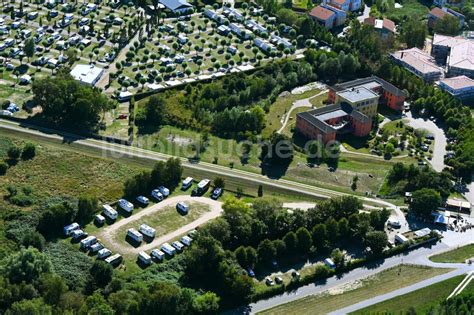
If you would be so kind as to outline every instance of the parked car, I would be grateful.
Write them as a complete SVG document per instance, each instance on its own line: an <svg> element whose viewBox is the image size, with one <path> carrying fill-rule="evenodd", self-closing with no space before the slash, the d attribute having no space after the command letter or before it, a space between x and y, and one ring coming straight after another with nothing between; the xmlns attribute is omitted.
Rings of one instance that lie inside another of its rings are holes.
<svg viewBox="0 0 474 315"><path fill-rule="evenodd" d="M211 198L215 200L219 198L222 194L223 191L222 188L218 187L214 189L212 193Z"/></svg>
<svg viewBox="0 0 474 315"><path fill-rule="evenodd" d="M170 192L169 189L163 186L159 186L161 187L158 187L158 189L165 198L169 196Z"/></svg>
<svg viewBox="0 0 474 315"><path fill-rule="evenodd" d="M158 189L154 189L151 193L152 197L159 201L162 201L164 198L162 194Z"/></svg>
<svg viewBox="0 0 474 315"><path fill-rule="evenodd" d="M127 212L132 212L134 208L133 204L128 201L124 199L120 199L118 203L120 207L121 208Z"/></svg>
<svg viewBox="0 0 474 315"><path fill-rule="evenodd" d="M149 203L149 199L147 197L143 196L139 196L135 199L137 199L137 201L144 205L148 205Z"/></svg>
<svg viewBox="0 0 474 315"><path fill-rule="evenodd" d="M275 277L275 282L278 284L282 284L283 283L283 279L279 276Z"/></svg>
<svg viewBox="0 0 474 315"><path fill-rule="evenodd" d="M255 278L255 274L254 271L250 268L248 268L247 271L248 275L253 278L254 276Z"/></svg>
<svg viewBox="0 0 474 315"><path fill-rule="evenodd" d="M269 286L273 286L275 284L273 280L274 279L269 278L271 277L266 277L265 279L265 283Z"/></svg>

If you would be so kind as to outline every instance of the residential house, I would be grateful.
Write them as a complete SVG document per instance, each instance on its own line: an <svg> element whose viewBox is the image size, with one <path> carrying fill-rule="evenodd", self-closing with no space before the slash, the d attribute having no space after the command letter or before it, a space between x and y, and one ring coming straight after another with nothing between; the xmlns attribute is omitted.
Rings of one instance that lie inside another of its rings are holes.
<svg viewBox="0 0 474 315"><path fill-rule="evenodd" d="M394 22L392 20L384 18L385 19L377 19L373 17L369 17L364 20L364 24L366 24L372 26L377 33L382 37L380 38L386 39L390 37L391 36L395 35L396 31L396 26Z"/></svg>
<svg viewBox="0 0 474 315"><path fill-rule="evenodd" d="M329 0L328 4L339 9L347 12L352 11L357 11L361 9L362 5L362 0ZM322 2L326 3L326 0Z"/></svg>
<svg viewBox="0 0 474 315"><path fill-rule="evenodd" d="M444 74L444 69L436 65L434 58L430 55L423 51L417 48L409 48L411 49L401 50L390 54L390 56L395 62L404 67L408 70L414 74L418 76L427 82L431 82L439 80Z"/></svg>
<svg viewBox="0 0 474 315"><path fill-rule="evenodd" d="M276 50L275 46L272 44L264 40L257 38L255 39L254 40L254 45L258 47L260 50L266 54L268 54Z"/></svg>
<svg viewBox="0 0 474 315"><path fill-rule="evenodd" d="M330 5L323 4L313 8L309 14L314 20L322 25L327 29L330 29L334 27L340 26L344 24L347 16L346 12Z"/></svg>
<svg viewBox="0 0 474 315"><path fill-rule="evenodd" d="M445 7L439 8L440 7L435 7L429 12L427 17L428 19L428 27L430 28L434 28L437 21L445 17L445 16L450 15L458 19L460 24L461 29L464 25L465 20L465 16L449 8Z"/></svg>

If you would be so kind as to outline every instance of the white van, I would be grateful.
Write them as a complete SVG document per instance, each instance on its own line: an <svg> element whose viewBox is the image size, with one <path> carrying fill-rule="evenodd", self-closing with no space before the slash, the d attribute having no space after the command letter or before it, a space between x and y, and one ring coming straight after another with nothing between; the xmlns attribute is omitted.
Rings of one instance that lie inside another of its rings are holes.
<svg viewBox="0 0 474 315"><path fill-rule="evenodd" d="M141 243L143 239L143 235L135 229L133 228L129 228L127 232L127 236L131 238L138 243Z"/></svg>
<svg viewBox="0 0 474 315"><path fill-rule="evenodd" d="M121 208L125 211L130 213L131 212L133 211L134 207L132 203L124 199L120 199L118 203L120 207Z"/></svg>
<svg viewBox="0 0 474 315"><path fill-rule="evenodd" d="M162 261L164 259L165 253L158 249L155 249L151 251L151 256L157 260Z"/></svg>
<svg viewBox="0 0 474 315"><path fill-rule="evenodd" d="M163 186L159 186L161 187L158 187L158 189L165 198L169 196L170 192L169 189Z"/></svg>
<svg viewBox="0 0 474 315"><path fill-rule="evenodd" d="M187 190L191 186L193 182L193 178L192 177L188 177L182 181L182 185L181 189L183 190Z"/></svg>
<svg viewBox="0 0 474 315"><path fill-rule="evenodd" d="M152 196L153 197L159 201L163 200L164 198L164 197L161 192L157 189L154 189L151 194Z"/></svg>
<svg viewBox="0 0 474 315"><path fill-rule="evenodd" d="M181 213L186 214L189 212L189 205L187 203L183 202L178 202L176 206L177 210Z"/></svg>
<svg viewBox="0 0 474 315"><path fill-rule="evenodd" d="M184 249L184 245L179 241L176 241L172 243L172 246L179 251L182 251Z"/></svg>
<svg viewBox="0 0 474 315"><path fill-rule="evenodd" d="M97 258L100 259L104 259L110 256L112 253L109 249L105 248L101 249L98 252Z"/></svg>
<svg viewBox="0 0 474 315"><path fill-rule="evenodd" d="M118 212L109 205L108 204L104 204L103 207L103 212L104 216L108 217L109 219L113 220L117 219L118 215Z"/></svg>
<svg viewBox="0 0 474 315"><path fill-rule="evenodd" d="M139 261L146 265L152 264L151 263L152 261L150 255L149 255L145 252L143 251L139 253L138 256Z"/></svg>
<svg viewBox="0 0 474 315"><path fill-rule="evenodd" d="M151 237L149 238L154 238L155 236L156 230L153 228L145 224L141 224L139 228L139 232L146 236Z"/></svg>
<svg viewBox="0 0 474 315"><path fill-rule="evenodd" d="M63 228L63 231L66 236L69 236L74 230L78 230L80 227L78 223L75 222L68 225Z"/></svg>
<svg viewBox="0 0 474 315"><path fill-rule="evenodd" d="M164 243L161 247L161 250L167 254L171 256L172 256L176 253L176 249L168 243Z"/></svg>

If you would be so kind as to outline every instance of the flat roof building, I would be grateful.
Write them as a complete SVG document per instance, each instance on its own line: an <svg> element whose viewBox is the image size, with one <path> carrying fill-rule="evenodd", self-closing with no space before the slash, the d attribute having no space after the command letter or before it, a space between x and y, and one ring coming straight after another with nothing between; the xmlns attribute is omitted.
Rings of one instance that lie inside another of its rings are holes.
<svg viewBox="0 0 474 315"><path fill-rule="evenodd" d="M464 75L474 79L474 40L458 36L454 37L437 34L434 34L431 53L437 61L443 64L446 64L447 72L449 76L457 76Z"/></svg>
<svg viewBox="0 0 474 315"><path fill-rule="evenodd" d="M97 67L93 65L86 65L78 64L72 69L70 73L73 78L81 82L81 83L93 86L98 82L102 75L104 71L104 69Z"/></svg>

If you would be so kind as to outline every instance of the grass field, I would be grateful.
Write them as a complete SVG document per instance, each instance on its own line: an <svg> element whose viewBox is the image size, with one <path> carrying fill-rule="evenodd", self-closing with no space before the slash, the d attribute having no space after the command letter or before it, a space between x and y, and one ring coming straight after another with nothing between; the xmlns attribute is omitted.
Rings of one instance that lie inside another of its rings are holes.
<svg viewBox="0 0 474 315"><path fill-rule="evenodd" d="M335 288L318 295L310 296L262 312L262 314L326 314L370 298L396 290L450 271L450 269L441 269L411 265L401 265L383 271L375 275L351 284L342 288Z"/></svg>
<svg viewBox="0 0 474 315"><path fill-rule="evenodd" d="M433 306L438 305L443 300L447 298L450 294L462 280L465 276L458 276L429 286L404 295L399 296L389 300L376 304L353 313L351 314L382 314L386 315L393 314L407 314L414 310L418 314L429 314ZM470 283L462 293L474 292L474 284Z"/></svg>
<svg viewBox="0 0 474 315"><path fill-rule="evenodd" d="M384 16L395 21L399 21L403 20L408 17L418 20L424 19L429 10L431 3L424 5L422 2L424 1L410 0L403 1L403 8L396 8L388 11Z"/></svg>
<svg viewBox="0 0 474 315"><path fill-rule="evenodd" d="M474 244L470 244L438 255L431 256L430 259L431 261L441 263L464 263L467 259L472 258L474 257Z"/></svg>
<svg viewBox="0 0 474 315"><path fill-rule="evenodd" d="M37 152L34 159L26 161L20 160L17 164L10 167L5 175L0 177L0 196L5 196L7 185L13 185L19 190L25 187L31 189L32 200L39 201L55 196L68 196L77 197L82 194L89 194L97 196L102 202L116 200L122 195L123 182L128 178L142 169L133 165L129 165L111 160L94 157L82 153L63 150L59 150L51 146L39 144L37 148ZM14 143L21 147L26 141L0 136L0 152L5 151ZM13 206L6 200L0 197L0 206Z"/></svg>

